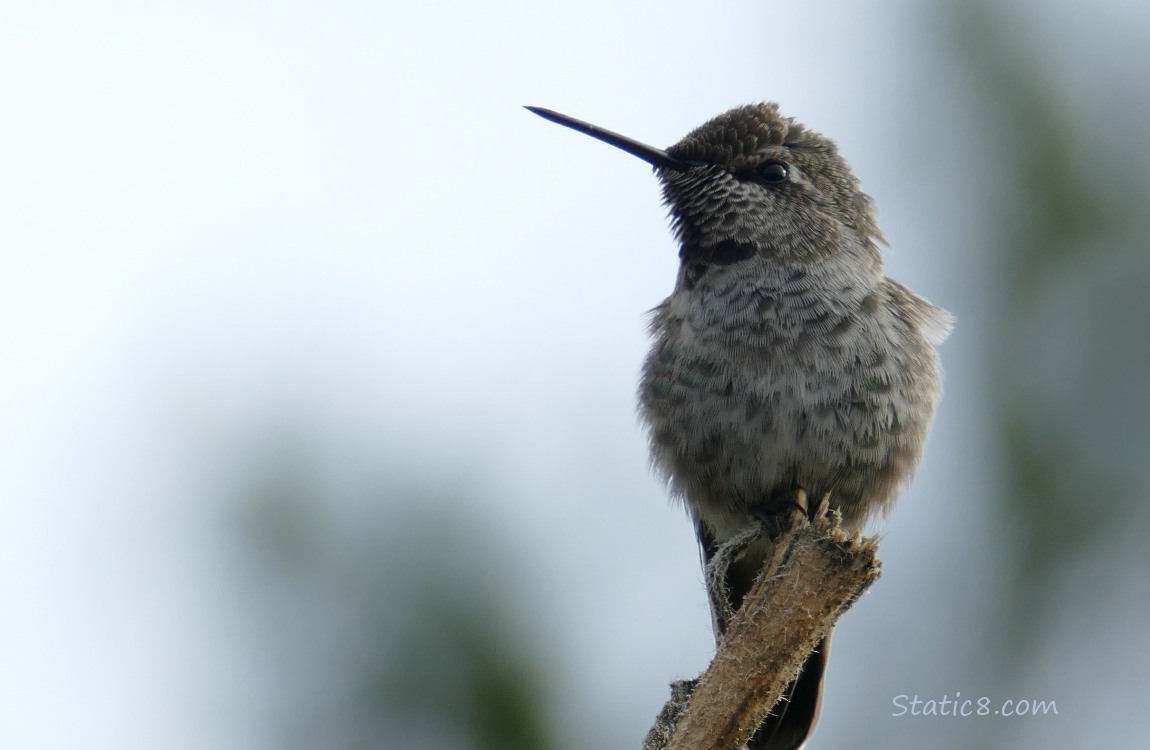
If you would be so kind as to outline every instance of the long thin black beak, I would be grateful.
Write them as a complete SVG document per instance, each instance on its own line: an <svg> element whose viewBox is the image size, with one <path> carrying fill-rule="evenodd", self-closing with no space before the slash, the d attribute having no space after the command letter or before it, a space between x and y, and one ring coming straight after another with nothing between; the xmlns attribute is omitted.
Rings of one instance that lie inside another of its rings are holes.
<svg viewBox="0 0 1150 750"><path fill-rule="evenodd" d="M685 171L689 169L690 164L670 156L666 151L644 144L633 139L577 119L545 108L530 106L525 106L528 110L546 119L590 136L616 147L645 161L658 168Z"/></svg>

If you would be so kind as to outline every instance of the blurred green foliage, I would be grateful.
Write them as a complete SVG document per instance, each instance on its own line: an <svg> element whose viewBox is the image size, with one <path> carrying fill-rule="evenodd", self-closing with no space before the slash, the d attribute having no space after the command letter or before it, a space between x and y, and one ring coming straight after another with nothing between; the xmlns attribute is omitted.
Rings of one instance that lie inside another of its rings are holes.
<svg viewBox="0 0 1150 750"><path fill-rule="evenodd" d="M987 329L985 388L1004 482L989 504L1002 523L1001 633L1008 635L990 660L1005 673L1022 674L1058 621L1058 609L1067 593L1068 570L1107 563L1107 550L1124 531L1147 522L1147 483L1140 456L1150 456L1150 403L1144 385L1148 351L1145 332L1150 326L1150 223L1145 207L1150 204L1150 159L1143 145L1146 121L1128 107L1131 97L1146 107L1146 87L1141 73L1103 82L1090 95L1060 81L1057 62L1075 62L1073 54L1025 19L1039 10L983 1L947 5L943 18L954 42L952 61L970 76L968 106L980 134L976 150L986 185L974 185L973 201L995 281L983 289L993 325ZM1095 601L1105 587L1070 593L1079 602Z"/></svg>
<svg viewBox="0 0 1150 750"><path fill-rule="evenodd" d="M354 498L323 483L317 462L290 447L247 489L239 550L247 581L246 613L258 648L264 651L265 679L274 697L274 722L283 724L274 746L352 750L389 747L470 748L477 750L547 750L554 747L549 708L548 662L538 636L515 617L532 597L522 574L511 565L497 535L471 514L461 495L389 487Z"/></svg>

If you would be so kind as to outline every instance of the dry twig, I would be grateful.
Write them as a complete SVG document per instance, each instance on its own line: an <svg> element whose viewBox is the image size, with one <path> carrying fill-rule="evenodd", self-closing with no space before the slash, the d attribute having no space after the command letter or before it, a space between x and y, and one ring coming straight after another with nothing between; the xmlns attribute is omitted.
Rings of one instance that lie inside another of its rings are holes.
<svg viewBox="0 0 1150 750"><path fill-rule="evenodd" d="M699 679L673 683L672 695L645 740L644 750L733 750L747 741L798 673L808 655L837 620L880 574L875 538L850 537L842 530L838 513L825 514L825 504L812 522L797 508L779 519L779 535L772 535L773 553L738 611L733 613L724 637L711 664ZM722 580L726 565L757 535L753 535L718 553L706 575L711 586Z"/></svg>

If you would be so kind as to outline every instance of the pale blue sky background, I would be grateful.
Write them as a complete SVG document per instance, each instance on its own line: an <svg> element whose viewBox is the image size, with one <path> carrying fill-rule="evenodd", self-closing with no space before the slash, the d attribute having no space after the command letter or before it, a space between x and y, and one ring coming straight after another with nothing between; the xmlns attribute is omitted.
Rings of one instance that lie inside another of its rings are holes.
<svg viewBox="0 0 1150 750"><path fill-rule="evenodd" d="M567 726L591 721L599 743L636 747L674 676L694 675L708 661L712 639L692 532L649 471L632 397L646 342L644 313L671 291L677 261L654 178L640 162L525 113L521 104L544 105L663 146L733 105L764 99L837 140L879 207L890 274L959 316L955 335L942 349L949 387L920 476L884 529L884 577L839 628L817 747L846 746L858 721L885 727L894 694L986 691L965 653L977 648L979 590L994 586L995 572L956 554L987 520L978 499L993 482L977 379L990 276L967 192L995 170L978 152L979 114L961 108L962 74L950 72L937 19L912 2L256 3L11 3L0 13L0 579L0 748L252 748L269 742L257 720L267 706L234 619L230 569L220 541L245 461L286 430L304 434L334 487L393 481L472 496L541 586L537 616L563 638L554 646ZM1050 60L1073 98L1088 107L1107 71L1147 70L1148 6L1113 0L1101 3L1014 3L1019 43L1074 50L1074 58ZM1142 708L1082 682L1101 659L1120 661L1142 683L1150 656L1104 650L1144 630L1116 614L1092 657L1070 649L1012 696L1057 699L1064 714L1035 732L1048 743L1120 744L1148 728ZM917 724L913 736L928 739L951 731L942 720ZM1105 705L1125 711L1098 726Z"/></svg>

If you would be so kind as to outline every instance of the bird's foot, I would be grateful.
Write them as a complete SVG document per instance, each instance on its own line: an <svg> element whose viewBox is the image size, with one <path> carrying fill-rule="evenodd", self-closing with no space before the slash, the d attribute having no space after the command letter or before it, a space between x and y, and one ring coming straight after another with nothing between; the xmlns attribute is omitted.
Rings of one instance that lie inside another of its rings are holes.
<svg viewBox="0 0 1150 750"><path fill-rule="evenodd" d="M770 538L776 539L790 526L801 519L812 521L818 518L825 517L829 510L830 493L826 493L818 502L812 504L805 488L796 485L790 489L773 494L764 502L754 505L751 509L751 513L760 523Z"/></svg>

